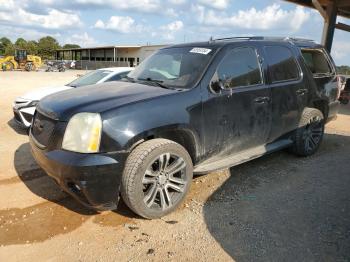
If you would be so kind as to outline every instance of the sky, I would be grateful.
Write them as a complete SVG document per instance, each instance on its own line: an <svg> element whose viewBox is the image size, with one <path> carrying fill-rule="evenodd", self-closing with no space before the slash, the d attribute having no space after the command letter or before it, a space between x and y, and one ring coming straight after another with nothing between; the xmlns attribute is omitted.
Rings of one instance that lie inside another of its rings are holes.
<svg viewBox="0 0 350 262"><path fill-rule="evenodd" d="M282 36L301 37L315 40L320 43L322 33L323 19L317 11L282 1L274 0L154 0L0 0L0 37L5 36L14 41L20 37L29 40L35 40L47 35L55 37L61 44L71 43L86 47L108 45L118 45L171 44L207 40L211 37L249 36L253 35L266 36ZM336 30L332 53L334 59L337 65L350 65L350 33ZM350 24L350 20L339 17L337 21Z"/></svg>

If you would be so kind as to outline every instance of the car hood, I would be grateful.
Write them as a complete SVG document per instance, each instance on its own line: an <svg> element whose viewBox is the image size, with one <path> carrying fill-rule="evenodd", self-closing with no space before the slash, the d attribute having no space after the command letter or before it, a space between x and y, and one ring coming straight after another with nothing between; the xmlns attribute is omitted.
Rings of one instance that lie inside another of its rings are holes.
<svg viewBox="0 0 350 262"><path fill-rule="evenodd" d="M62 121L66 121L73 115L80 112L92 112L101 113L124 105L142 100L161 96L177 92L176 90L161 88L161 87L128 82L109 82L95 85L87 86L83 88L76 88L47 96L38 104L37 109L41 112L51 117Z"/></svg>
<svg viewBox="0 0 350 262"><path fill-rule="evenodd" d="M58 92L70 89L72 89L72 87L66 86L59 86L55 87L46 87L40 88L30 92L26 93L18 98L21 99L33 101L38 101L42 99L44 97Z"/></svg>

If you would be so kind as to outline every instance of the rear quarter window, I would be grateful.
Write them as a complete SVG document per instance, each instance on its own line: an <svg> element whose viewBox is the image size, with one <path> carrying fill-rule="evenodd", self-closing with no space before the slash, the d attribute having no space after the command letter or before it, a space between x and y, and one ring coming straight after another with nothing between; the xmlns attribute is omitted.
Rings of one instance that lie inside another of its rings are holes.
<svg viewBox="0 0 350 262"><path fill-rule="evenodd" d="M280 82L298 80L300 77L300 71L297 63L290 49L284 46L265 46L265 51L267 58L269 66L269 74L271 83L276 83Z"/></svg>
<svg viewBox="0 0 350 262"><path fill-rule="evenodd" d="M322 49L301 49L302 55L306 64L310 70L313 74L329 74L333 72L332 68L329 63L328 59L326 55Z"/></svg>

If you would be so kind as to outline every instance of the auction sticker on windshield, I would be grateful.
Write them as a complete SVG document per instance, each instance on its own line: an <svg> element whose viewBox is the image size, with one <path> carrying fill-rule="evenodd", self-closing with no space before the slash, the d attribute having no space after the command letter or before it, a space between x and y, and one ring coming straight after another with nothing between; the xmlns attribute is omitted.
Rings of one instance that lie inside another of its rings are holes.
<svg viewBox="0 0 350 262"><path fill-rule="evenodd" d="M211 52L211 49L203 48L194 48L190 50L191 53L195 53L207 55L208 54Z"/></svg>

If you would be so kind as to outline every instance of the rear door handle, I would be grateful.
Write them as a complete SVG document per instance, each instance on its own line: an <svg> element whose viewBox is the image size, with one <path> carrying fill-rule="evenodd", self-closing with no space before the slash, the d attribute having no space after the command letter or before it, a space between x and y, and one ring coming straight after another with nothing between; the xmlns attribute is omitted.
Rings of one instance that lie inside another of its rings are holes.
<svg viewBox="0 0 350 262"><path fill-rule="evenodd" d="M269 97L259 97L255 99L254 98L254 103L261 104L267 103L271 100L270 99Z"/></svg>
<svg viewBox="0 0 350 262"><path fill-rule="evenodd" d="M307 89L298 89L296 92L296 94L301 96L302 95L306 94L308 91Z"/></svg>

